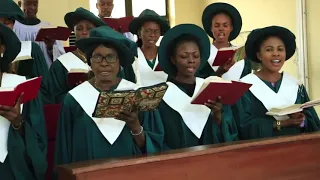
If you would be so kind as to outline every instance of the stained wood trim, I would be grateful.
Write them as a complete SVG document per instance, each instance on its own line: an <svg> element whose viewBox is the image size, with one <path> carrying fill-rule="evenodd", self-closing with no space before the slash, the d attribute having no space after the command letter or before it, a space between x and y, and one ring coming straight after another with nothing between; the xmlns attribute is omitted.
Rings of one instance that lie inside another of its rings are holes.
<svg viewBox="0 0 320 180"><path fill-rule="evenodd" d="M296 136L291 136L267 139L246 141L241 141L233 143L227 143L215 145L200 146L184 149L179 150L175 150L149 156L145 156L132 158L123 158L117 159L97 160L64 165L57 168L61 171L67 172L70 174L78 174L106 169L116 168L120 167L136 165L168 160L179 159L190 157L200 156L210 154L215 154L223 152L256 147L269 145L274 144L282 144L297 141L304 141L316 139L320 139L320 133L313 133L309 134L303 134Z"/></svg>

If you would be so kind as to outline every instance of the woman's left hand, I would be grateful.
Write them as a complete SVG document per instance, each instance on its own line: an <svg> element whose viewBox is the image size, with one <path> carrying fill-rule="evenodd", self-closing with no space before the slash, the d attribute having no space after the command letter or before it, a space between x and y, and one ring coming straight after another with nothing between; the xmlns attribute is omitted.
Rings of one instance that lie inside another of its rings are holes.
<svg viewBox="0 0 320 180"><path fill-rule="evenodd" d="M141 129L141 127L140 122L138 117L138 113L137 111L129 112L124 111L120 111L120 112L116 117L116 119L124 121L134 134L135 133L139 133Z"/></svg>
<svg viewBox="0 0 320 180"><path fill-rule="evenodd" d="M217 100L208 100L207 104L206 102L205 105L212 110L211 111L211 112L213 116L213 119L216 123L220 125L222 120L222 108L221 97L218 97Z"/></svg>
<svg viewBox="0 0 320 180"><path fill-rule="evenodd" d="M23 92L19 97L15 105L16 106L10 107L12 106L6 106L0 105L0 115L7 119L9 121L10 121L13 126L19 126L19 125L23 119L21 114L20 111L21 102L23 97Z"/></svg>

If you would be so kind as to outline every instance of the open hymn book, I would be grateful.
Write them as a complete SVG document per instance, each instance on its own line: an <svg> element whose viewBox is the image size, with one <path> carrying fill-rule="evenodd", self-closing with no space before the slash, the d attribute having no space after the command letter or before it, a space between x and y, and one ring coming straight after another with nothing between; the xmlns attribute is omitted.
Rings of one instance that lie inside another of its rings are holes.
<svg viewBox="0 0 320 180"><path fill-rule="evenodd" d="M240 46L242 47L228 47L219 49L216 56L214 61L212 65L213 66L220 66L224 64L229 60L232 59L236 62L237 62L245 58L245 46Z"/></svg>
<svg viewBox="0 0 320 180"><path fill-rule="evenodd" d="M21 48L20 52L17 56L12 62L13 63L18 62L16 61L28 60L33 59L31 55L32 51L32 45L31 41L21 41Z"/></svg>
<svg viewBox="0 0 320 180"><path fill-rule="evenodd" d="M312 100L314 101L310 101L303 104L295 104L291 106L283 108L273 108L269 111L265 114L267 115L274 116L283 116L299 112L303 111L303 109L311 107L320 105L320 100Z"/></svg>
<svg viewBox="0 0 320 180"><path fill-rule="evenodd" d="M43 41L47 38L50 38L56 40L66 41L68 39L72 32L69 28L65 27L57 26L59 27L41 27L41 28L37 34L35 41Z"/></svg>
<svg viewBox="0 0 320 180"><path fill-rule="evenodd" d="M41 82L42 78L43 77L37 77L25 81L15 87L9 87L11 88L5 87L0 87L0 105L9 106L13 106L17 103L16 102L21 94L24 93L23 98L21 102L22 104L34 99L35 98L37 97Z"/></svg>
<svg viewBox="0 0 320 180"><path fill-rule="evenodd" d="M237 81L233 81L225 80L219 77L215 76L211 76L211 77L206 78L203 84L200 89L194 97L191 102L191 104L201 104L203 105L209 101L207 100L216 100L220 95L221 99L221 103L227 105L232 105L236 103L241 97L243 95L247 92L252 85L250 84L245 83Z"/></svg>
<svg viewBox="0 0 320 180"><path fill-rule="evenodd" d="M158 107L159 104L164 96L168 86L165 82L151 86L138 88L137 90L116 91L106 92L101 92L98 99L95 110L92 117L101 118L107 118L114 117L121 111L132 112L135 108L139 112L144 111L148 111L153 110Z"/></svg>

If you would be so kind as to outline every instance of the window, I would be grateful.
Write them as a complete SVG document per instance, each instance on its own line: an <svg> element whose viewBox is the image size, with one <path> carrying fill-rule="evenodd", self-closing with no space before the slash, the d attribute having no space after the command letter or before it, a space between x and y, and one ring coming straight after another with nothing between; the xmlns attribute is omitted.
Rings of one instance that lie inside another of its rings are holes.
<svg viewBox="0 0 320 180"><path fill-rule="evenodd" d="M116 18L125 17L126 15L126 0L114 0L114 8L112 13L112 17ZM98 15L98 9L96 7L97 0L90 0L90 11L96 15Z"/></svg>
<svg viewBox="0 0 320 180"><path fill-rule="evenodd" d="M137 17L144 9L151 9L158 13L161 16L166 16L167 14L166 4L166 0L132 0L132 12L133 16Z"/></svg>
<svg viewBox="0 0 320 180"><path fill-rule="evenodd" d="M112 17L116 18L128 16L132 16L136 17L145 9L151 9L158 13L161 17L162 16L167 20L169 19L168 10L168 0L114 0L114 8L112 13ZM98 15L98 11L96 7L97 0L90 0L90 11L96 15Z"/></svg>
<svg viewBox="0 0 320 180"><path fill-rule="evenodd" d="M138 17L143 10L145 9L149 9L153 10L161 16L169 23L169 19L168 0L114 0L114 8L112 12L112 17L114 18L118 18L127 16L131 16ZM96 15L98 15L98 11L96 7L97 0L90 0L90 11ZM157 44L158 46L162 38L161 36ZM137 38L135 35L134 37L135 41Z"/></svg>

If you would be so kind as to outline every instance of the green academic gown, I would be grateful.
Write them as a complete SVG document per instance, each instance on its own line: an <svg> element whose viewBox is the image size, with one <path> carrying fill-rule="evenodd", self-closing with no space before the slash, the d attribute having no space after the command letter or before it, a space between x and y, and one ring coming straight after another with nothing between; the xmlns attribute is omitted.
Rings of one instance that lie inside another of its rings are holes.
<svg viewBox="0 0 320 180"><path fill-rule="evenodd" d="M43 94L44 100L43 99L44 104L58 104L62 103L64 98L68 92L73 88L68 85L68 69L79 69L88 68L88 65L82 62L82 60L70 52L63 55L53 62L46 77L45 76L43 80L41 86L41 93ZM135 83L135 77L134 72L131 66L127 66L129 67L122 68L117 76L128 80ZM64 63L67 62L73 61L75 63Z"/></svg>
<svg viewBox="0 0 320 180"><path fill-rule="evenodd" d="M146 139L145 149L140 149L136 144L130 132L130 130L125 124L123 128L115 128L111 125L120 121L111 119L107 124L113 127L111 131L94 122L99 122L99 118L96 119L92 117L99 93L90 83L84 82L69 92L64 99L61 111L58 125L56 146L55 153L55 165L66 164L74 162L85 161L97 159L123 157L128 157L141 154L145 152L150 153L159 152L162 148L163 136L163 128L158 111L139 113L139 118L140 122L143 127ZM111 88L119 90L126 87L128 88L135 87L135 84L122 79L118 86ZM115 139L110 138L110 135L115 134L109 132L118 132L119 134ZM79 98L82 94L83 89L85 89L84 96Z"/></svg>
<svg viewBox="0 0 320 180"><path fill-rule="evenodd" d="M9 129L7 146L8 154L3 164L0 161L0 169L1 179L6 180L44 180L47 166L46 157L47 140L46 136L45 123L43 114L41 109L42 107L41 94L37 98L27 103L23 104L22 114L24 121L24 136L22 136L15 130L10 125Z"/></svg>
<svg viewBox="0 0 320 180"><path fill-rule="evenodd" d="M250 90L241 98L237 104L237 121L239 132L239 137L242 139L251 139L273 137L285 135L295 135L301 132L302 128L298 127L282 127L280 132L273 128L273 124L276 119L272 116L266 116L267 109L264 105L257 97L261 97L256 94L256 97L252 91L254 90ZM309 101L309 98L305 88L303 85L290 85L289 80L284 83L283 78L290 79L289 75L284 74L281 79L277 81L274 85L269 82L259 79L263 84L263 85L259 87L261 92L264 88L268 88L274 92L279 94L280 92L283 94L291 94L291 89L296 88L292 94L293 96L291 97L293 104L301 104ZM304 124L305 128L303 129L307 132L320 131L320 122L315 109L312 107L302 110L306 117ZM281 98L275 98L272 96L268 96L273 102L278 103L277 101L281 101ZM286 89L279 90L284 87ZM255 77L257 75L251 74ZM285 97L289 100L291 98ZM243 79L242 81L247 81Z"/></svg>
<svg viewBox="0 0 320 180"><path fill-rule="evenodd" d="M46 60L41 49L37 43L31 42L31 48L32 46L31 53L31 57L34 59L30 60L22 61L19 62L19 66L17 72L17 74L24 76L28 77L26 78L31 78L35 77L44 76L47 74L48 70L47 63L46 65Z"/></svg>
<svg viewBox="0 0 320 180"><path fill-rule="evenodd" d="M190 105L192 94L196 94L202 85L203 79L197 78L196 86L190 87L190 85L179 83L170 78L169 79L169 87L162 102L160 104L158 108L160 113L164 128L165 133L164 144L164 149L175 149L184 148L201 145L222 143L237 140L237 129L230 106L224 105L223 108L222 121L221 125L217 125L214 121L209 108L203 105ZM185 113L183 109L188 109ZM193 124L192 125L192 121L197 123ZM184 107L182 110L178 108Z"/></svg>

